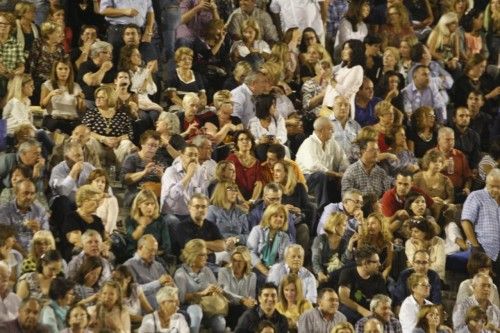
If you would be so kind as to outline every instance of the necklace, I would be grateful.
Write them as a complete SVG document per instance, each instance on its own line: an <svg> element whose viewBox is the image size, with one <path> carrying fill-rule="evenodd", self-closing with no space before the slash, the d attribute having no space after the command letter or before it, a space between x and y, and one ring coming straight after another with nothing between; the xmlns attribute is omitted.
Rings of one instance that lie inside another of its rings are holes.
<svg viewBox="0 0 500 333"><path fill-rule="evenodd" d="M111 127L113 119L114 113L114 112L111 113L113 114L109 117L104 116L102 109L100 112L100 115L103 120L105 124L106 125L104 130L107 135L108 135L111 133L112 129Z"/></svg>

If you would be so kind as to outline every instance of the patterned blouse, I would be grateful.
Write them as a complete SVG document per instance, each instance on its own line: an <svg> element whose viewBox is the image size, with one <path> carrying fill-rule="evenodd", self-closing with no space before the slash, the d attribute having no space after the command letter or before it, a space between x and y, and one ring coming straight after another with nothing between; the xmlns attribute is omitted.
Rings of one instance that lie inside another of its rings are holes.
<svg viewBox="0 0 500 333"><path fill-rule="evenodd" d="M30 62L30 68L34 79L40 79L44 81L50 79L50 74L54 63L59 60L63 59L65 55L64 49L62 45L59 45L54 52L50 52L47 47L40 38L34 41L33 46L31 51Z"/></svg>
<svg viewBox="0 0 500 333"><path fill-rule="evenodd" d="M91 108L93 109L88 109L83 118L82 123L88 126L91 130L93 132L100 135L108 137L119 137L123 135L128 135L129 139L133 137L132 122L129 116L123 111L117 111L112 118L104 118L97 108Z"/></svg>

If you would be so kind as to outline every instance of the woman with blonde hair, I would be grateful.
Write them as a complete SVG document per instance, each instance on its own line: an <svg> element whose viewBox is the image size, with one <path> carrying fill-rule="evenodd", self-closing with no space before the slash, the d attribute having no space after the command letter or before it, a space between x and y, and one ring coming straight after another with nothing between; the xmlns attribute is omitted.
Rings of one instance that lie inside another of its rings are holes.
<svg viewBox="0 0 500 333"><path fill-rule="evenodd" d="M290 243L290 238L286 231L288 230L288 211L285 205L277 203L271 203L265 210L260 224L252 228L247 240L247 244L252 256L252 264L261 277L267 277L270 267L274 264L284 260L284 253L286 248Z"/></svg>
<svg viewBox="0 0 500 333"><path fill-rule="evenodd" d="M33 114L31 110L31 103L30 98L32 97L35 86L32 77L28 74L23 74L21 75L17 75L10 80L8 84L8 92L6 98L7 103L3 109L2 117L6 120L7 134L12 135L19 126L27 124L36 130L36 129L33 123Z"/></svg>
<svg viewBox="0 0 500 333"><path fill-rule="evenodd" d="M287 318L289 330L291 332L297 332L297 325L299 317L306 311L313 308L312 304L304 296L301 279L295 274L287 274L281 281L278 290L278 302L276 305L276 310L281 314Z"/></svg>
<svg viewBox="0 0 500 333"><path fill-rule="evenodd" d="M65 217L63 225L60 226L62 234L60 247L63 257L67 260L71 259L73 248L82 248L82 241L81 237L84 232L90 229L97 231L104 239L105 231L102 221L95 213L101 202L104 194L98 189L92 185L83 185L76 191L76 210L69 212Z"/></svg>
<svg viewBox="0 0 500 333"><path fill-rule="evenodd" d="M99 293L97 305L87 308L92 319L93 329L98 332L103 330L120 333L131 333L131 325L130 316L127 310L123 305L121 286L116 280L107 280L103 285Z"/></svg>
<svg viewBox="0 0 500 333"><path fill-rule="evenodd" d="M321 109L321 105L323 101L327 87L330 82L332 74L332 64L327 60L322 60L317 62L314 66L314 71L315 75L308 80L303 83L302 88L302 106L305 111L314 113L315 115L319 115Z"/></svg>
<svg viewBox="0 0 500 333"><path fill-rule="evenodd" d="M240 61L236 63L236 64L233 71L232 70L232 75L228 78L226 80L223 85L223 89L232 90L234 89L243 83L247 75L252 71L252 67L250 63L246 61Z"/></svg>
<svg viewBox="0 0 500 333"><path fill-rule="evenodd" d="M238 204L238 200L239 190L237 184L231 181L222 181L217 183L210 200L211 205L208 208L206 219L216 224L224 238L226 243L226 251L232 251L237 244L246 244L249 231L247 216L246 212L241 209Z"/></svg>
<svg viewBox="0 0 500 333"><path fill-rule="evenodd" d="M14 9L14 13L16 17L16 39L18 43L24 51L25 59L28 59L29 53L32 47L34 41L40 37L40 33L38 28L34 21L35 20L36 8L34 4L30 2L26 1L21 1L16 4Z"/></svg>
<svg viewBox="0 0 500 333"><path fill-rule="evenodd" d="M31 241L28 255L22 262L20 271L19 276L23 275L23 274L36 271L36 268L39 262L40 257L48 251L56 249L55 242L54 238L51 232L47 230L41 230L34 233L33 237Z"/></svg>
<svg viewBox="0 0 500 333"><path fill-rule="evenodd" d="M460 57L459 48L458 15L453 12L448 12L441 16L437 24L432 31L427 41L427 45L431 54L433 60L435 60L439 62L450 70L457 70L459 67L459 55Z"/></svg>
<svg viewBox="0 0 500 333"><path fill-rule="evenodd" d="M252 270L251 256L247 246L239 245L232 251L229 265L220 269L218 275L218 283L223 289L225 294L229 300L228 326L232 329L236 328L237 321L244 311L253 307L257 304L256 299L256 287L257 279L256 275Z"/></svg>
<svg viewBox="0 0 500 333"><path fill-rule="evenodd" d="M357 241L357 248L367 245L372 245L377 251L380 258L381 266L381 272L386 281L391 271L394 254L394 250L392 242L393 236L389 228L389 221L380 213L372 213L366 218L366 222L361 225L360 232Z"/></svg>
<svg viewBox="0 0 500 333"><path fill-rule="evenodd" d="M121 164L126 156L130 153L134 146L131 140L133 136L132 120L125 112L116 108L117 104L117 96L113 88L108 85L103 85L96 89L94 93L95 101L95 108L87 109L81 123L85 125L91 130L92 144L95 149L98 153L102 165L107 166L118 163Z"/></svg>
<svg viewBox="0 0 500 333"><path fill-rule="evenodd" d="M134 254L137 248L137 242L143 235L150 234L155 238L158 244L158 256L164 256L171 253L171 241L167 223L164 216L160 215L160 209L157 197L153 191L148 189L143 189L135 196L130 210L130 214L125 223L128 241L127 242L127 251L130 256Z"/></svg>
<svg viewBox="0 0 500 333"><path fill-rule="evenodd" d="M250 18L242 22L241 32L242 30L242 39L233 43L230 52L235 62L244 59L249 59L250 62L257 60L257 59L268 58L271 53L271 50L269 46L265 41L261 39L261 30L258 22L254 18Z"/></svg>
<svg viewBox="0 0 500 333"><path fill-rule="evenodd" d="M334 288L338 287L338 279L343 265L342 261L347 247L347 242L345 238L343 238L347 225L347 216L341 212L331 213L324 226L325 233L317 236L315 238L312 245L312 269L316 276L320 284L326 283L329 279Z"/></svg>
<svg viewBox="0 0 500 333"><path fill-rule="evenodd" d="M355 333L354 327L348 322L344 322L338 324L333 327L330 333Z"/></svg>
<svg viewBox="0 0 500 333"><path fill-rule="evenodd" d="M410 21L408 11L403 3L395 3L387 7L387 23L382 25L379 32L382 38L382 43L384 50L386 46L399 47L400 43L403 38L408 37L415 36L415 34Z"/></svg>
<svg viewBox="0 0 500 333"><path fill-rule="evenodd" d="M307 52L303 56L301 60L300 75L302 82L305 82L311 78L315 75L314 67L316 63L320 61L325 60L333 64L331 57L326 49L320 44L316 43L317 44L312 44L307 47Z"/></svg>
<svg viewBox="0 0 500 333"><path fill-rule="evenodd" d="M201 133L201 121L197 115L200 109L201 100L197 94L192 92L187 92L182 99L182 106L183 112L178 113L177 115L179 119L181 133L179 134L187 141L188 141L197 135Z"/></svg>
<svg viewBox="0 0 500 333"><path fill-rule="evenodd" d="M208 250L205 241L200 239L193 239L187 242L180 256L183 263L176 271L174 277L175 284L179 289L179 299L181 304L181 308L185 309L190 316L191 321L190 326L191 332L199 332L202 322L208 326L211 332L220 333L225 331L226 322L224 316L220 315L215 315L208 317L204 314L202 308L199 304L201 297L217 294L221 295L224 291L217 283L215 276L207 265Z"/></svg>

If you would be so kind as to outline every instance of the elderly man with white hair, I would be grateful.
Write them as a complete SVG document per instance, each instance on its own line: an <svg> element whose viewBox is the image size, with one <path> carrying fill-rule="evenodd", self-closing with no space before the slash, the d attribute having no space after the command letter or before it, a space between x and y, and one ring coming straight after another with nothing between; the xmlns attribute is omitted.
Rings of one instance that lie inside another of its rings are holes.
<svg viewBox="0 0 500 333"><path fill-rule="evenodd" d="M369 327L369 322L375 319L382 324L383 328L381 332L388 333L395 333L402 332L402 328L401 324L397 318L396 318L391 310L392 301L390 297L382 294L376 294L370 302L370 312L372 312L372 315L361 319L356 323L356 333L364 333L367 327Z"/></svg>
<svg viewBox="0 0 500 333"><path fill-rule="evenodd" d="M19 309L21 302L21 298L11 291L9 287L11 272L10 268L5 262L0 262L0 322L9 321L17 318Z"/></svg>
<svg viewBox="0 0 500 333"><path fill-rule="evenodd" d="M500 220L499 215L500 193L500 168L495 168L490 171L486 178L486 185L484 189L472 192L467 198L464 204L461 217L463 229L468 240L474 249L485 252L492 261L493 270L496 274L495 280L496 286L500 285Z"/></svg>
<svg viewBox="0 0 500 333"><path fill-rule="evenodd" d="M303 285L304 297L312 303L316 303L317 299L317 281L313 274L303 266L304 262L304 250L302 246L297 244L292 244L287 247L285 251L285 258L284 262L277 263L271 266L267 280L267 282L271 282L279 286L281 280L284 276L292 273L297 275L301 280Z"/></svg>
<svg viewBox="0 0 500 333"><path fill-rule="evenodd" d="M334 128L332 122L326 117L319 117L314 122L314 132L307 138L304 141L299 148L296 157L296 161L302 170L306 178L308 187L314 191L318 207L320 209L324 208L328 203L340 201L340 180L344 172L350 164L343 150L333 137Z"/></svg>
<svg viewBox="0 0 500 333"><path fill-rule="evenodd" d="M150 314L145 315L138 332L140 333L159 332L170 332L189 333L189 327L184 317L181 313L177 313L179 303L178 290L176 287L169 286L165 286L156 293L156 300L159 306L158 310Z"/></svg>
<svg viewBox="0 0 500 333"><path fill-rule="evenodd" d="M489 297L493 282L489 274L479 273L474 276L472 283L473 294L461 302L456 304L453 313L453 327L456 332L461 331L466 325L465 321L467 310L473 306L480 306L486 313L488 320L488 326L492 328L496 328L500 327L500 309L489 300Z"/></svg>

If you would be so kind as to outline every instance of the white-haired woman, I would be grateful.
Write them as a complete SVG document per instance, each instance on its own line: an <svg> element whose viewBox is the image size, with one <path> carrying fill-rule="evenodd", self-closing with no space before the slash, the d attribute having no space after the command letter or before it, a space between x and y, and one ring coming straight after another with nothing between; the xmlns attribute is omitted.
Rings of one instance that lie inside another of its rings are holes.
<svg viewBox="0 0 500 333"><path fill-rule="evenodd" d="M166 168L172 164L174 159L180 156L182 150L186 144L185 140L180 134L180 125L179 118L174 113L166 112L161 112L156 123L156 130L160 135L160 146L157 151L155 159Z"/></svg>
<svg viewBox="0 0 500 333"><path fill-rule="evenodd" d="M175 273L174 278L176 286L179 288L179 298L182 305L186 310L190 317L191 321L190 329L192 333L198 333L202 325L202 321L210 328L211 332L218 333L224 332L226 324L225 319L222 315L215 315L207 318L198 302L202 297L216 294L220 294L224 291L217 285L217 281L213 273L207 266L208 251L205 241L198 239L191 239L185 246L181 254L182 265Z"/></svg>
<svg viewBox="0 0 500 333"><path fill-rule="evenodd" d="M244 311L255 306L256 302L256 284L257 280L256 275L252 270L251 256L247 247L239 245L235 248L231 255L231 264L220 269L218 275L218 284L223 288L225 293L228 297L230 302L228 317L228 326L232 329L236 328L237 321Z"/></svg>
<svg viewBox="0 0 500 333"><path fill-rule="evenodd" d="M199 110L201 101L196 93L187 93L182 100L182 107L184 112L178 114L180 124L181 136L187 140L191 139L195 136L202 133L200 130L201 126L201 122L197 114Z"/></svg>
<svg viewBox="0 0 500 333"><path fill-rule="evenodd" d="M156 299L159 305L159 310L145 316L139 329L138 333L147 333L152 332L165 333L170 332L189 333L189 327L183 315L177 312L179 303L178 292L177 288L170 286L165 286L156 293Z"/></svg>

